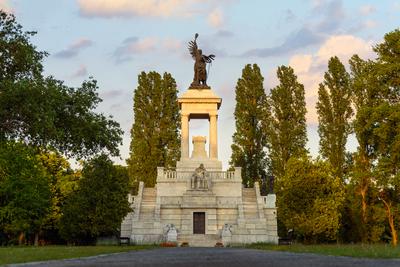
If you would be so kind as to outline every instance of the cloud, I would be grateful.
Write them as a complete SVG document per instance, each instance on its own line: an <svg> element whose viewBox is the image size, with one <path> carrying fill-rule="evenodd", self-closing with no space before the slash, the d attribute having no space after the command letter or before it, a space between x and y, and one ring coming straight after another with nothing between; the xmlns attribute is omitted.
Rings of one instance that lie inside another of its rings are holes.
<svg viewBox="0 0 400 267"><path fill-rule="evenodd" d="M361 15L368 15L373 13L377 10L376 9L374 6L370 5L365 5L361 6L359 11Z"/></svg>
<svg viewBox="0 0 400 267"><path fill-rule="evenodd" d="M308 28L304 27L298 31L291 34L289 36L282 44L274 47L266 48L261 48L253 49L249 50L242 54L242 56L251 56L262 57L279 56L297 50L297 49L306 47L314 44L320 42L323 38L322 36L314 32Z"/></svg>
<svg viewBox="0 0 400 267"><path fill-rule="evenodd" d="M79 77L86 76L88 72L87 73L87 69L85 65L81 65L78 70L74 73L72 74L72 78L77 78Z"/></svg>
<svg viewBox="0 0 400 267"><path fill-rule="evenodd" d="M326 40L326 41L320 48L316 55L318 64L323 64L329 60L329 58L336 55L342 60L346 60L354 54L358 53L357 54L362 57L373 57L371 46L372 48L372 41L366 41L360 38L356 37L352 35L339 35L337 36L332 36Z"/></svg>
<svg viewBox="0 0 400 267"><path fill-rule="evenodd" d="M155 49L156 42L156 38L150 37L140 39L137 37L130 37L126 39L125 39L119 47L115 50L113 55L118 63L121 63L132 59L132 55L136 54L140 54L144 53L149 52Z"/></svg>
<svg viewBox="0 0 400 267"><path fill-rule="evenodd" d="M189 16L191 12L191 4L198 2L195 0L125 0L115 0L111 1L107 0L78 0L81 15L87 17L133 17L140 16L163 17L182 17Z"/></svg>
<svg viewBox="0 0 400 267"><path fill-rule="evenodd" d="M177 52L182 50L182 44L179 40L172 38L165 38L161 39L156 37L147 37L143 38L133 37L129 37L124 40L118 48L114 51L113 56L117 62L115 63L120 63L131 60L133 55L145 54L145 53L161 51L172 52Z"/></svg>
<svg viewBox="0 0 400 267"><path fill-rule="evenodd" d="M307 123L310 125L314 125L318 124L318 118L315 106L318 99L318 86L323 80L324 73L327 69L327 65L330 57L337 55L345 66L348 66L348 61L352 55L357 53L361 58L370 58L374 57L372 49L372 41L366 40L350 35L333 35L328 38L318 49L315 53L309 54L297 54L292 56L289 61L289 65L293 68L299 80L305 87L305 94L307 109Z"/></svg>
<svg viewBox="0 0 400 267"><path fill-rule="evenodd" d="M214 35L215 37L220 38L229 38L234 36L234 33L230 31L226 30L218 30Z"/></svg>
<svg viewBox="0 0 400 267"><path fill-rule="evenodd" d="M379 24L375 21L373 20L368 20L364 22L363 25L364 27L369 29L374 28Z"/></svg>
<svg viewBox="0 0 400 267"><path fill-rule="evenodd" d="M269 57L276 56L280 56L285 54L289 54L298 50L312 46L318 45L325 41L331 34L340 34L340 28L346 18L346 14L341 1L339 0L325 1L319 0L321 1L314 1L312 15L313 19L304 24L297 30L291 32L281 44L273 47L251 49L243 53L242 56Z"/></svg>
<svg viewBox="0 0 400 267"><path fill-rule="evenodd" d="M291 66L294 68L296 68L297 72L301 73L308 72L310 69L312 62L312 55L295 55L291 57L289 61L289 66Z"/></svg>
<svg viewBox="0 0 400 267"><path fill-rule="evenodd" d="M293 21L297 18L296 17L292 10L291 9L287 9L285 12L285 22L288 23Z"/></svg>
<svg viewBox="0 0 400 267"><path fill-rule="evenodd" d="M208 16L208 23L213 27L218 28L222 26L224 21L223 14L220 9L214 9Z"/></svg>
<svg viewBox="0 0 400 267"><path fill-rule="evenodd" d="M314 26L318 32L323 33L333 33L339 29L346 17L346 13L343 7L342 0L332 0L332 1L325 3L317 8L314 9L314 15L321 15L322 17L321 21Z"/></svg>
<svg viewBox="0 0 400 267"><path fill-rule="evenodd" d="M14 13L14 11L11 7L11 6L8 1L9 0L0 0L0 10L2 10L6 12L7 13Z"/></svg>
<svg viewBox="0 0 400 267"><path fill-rule="evenodd" d="M170 52L176 52L181 50L182 49L182 45L181 41L178 40L173 38L167 38L162 41L162 45L165 49L166 50Z"/></svg>
<svg viewBox="0 0 400 267"><path fill-rule="evenodd" d="M77 56L81 50L82 50L93 45L93 43L91 40L83 38L80 39L76 41L67 48L56 53L55 56L55 57L64 58L71 58Z"/></svg>
<svg viewBox="0 0 400 267"><path fill-rule="evenodd" d="M101 93L101 95L103 99L106 98L115 98L121 96L125 94L125 91L121 89L116 89L114 90L108 90Z"/></svg>

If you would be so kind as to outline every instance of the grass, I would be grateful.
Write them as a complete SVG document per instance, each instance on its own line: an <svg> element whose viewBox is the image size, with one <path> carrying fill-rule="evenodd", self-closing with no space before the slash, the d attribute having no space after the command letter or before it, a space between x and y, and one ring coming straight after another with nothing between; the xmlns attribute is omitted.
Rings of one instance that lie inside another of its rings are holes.
<svg viewBox="0 0 400 267"><path fill-rule="evenodd" d="M327 255L340 256L360 257L371 258L400 258L400 246L394 247L388 244L334 244L304 245L300 244L286 245L281 245L281 246L269 244L261 243L257 243L249 245L245 247L249 248L266 250L281 251L285 251L299 253L311 253Z"/></svg>
<svg viewBox="0 0 400 267"><path fill-rule="evenodd" d="M153 248L157 246L151 245L141 246L136 246L44 246L40 247L26 246L4 247L0 247L0 265L6 264L39 261L53 260L73 258L92 256L104 254L123 252Z"/></svg>

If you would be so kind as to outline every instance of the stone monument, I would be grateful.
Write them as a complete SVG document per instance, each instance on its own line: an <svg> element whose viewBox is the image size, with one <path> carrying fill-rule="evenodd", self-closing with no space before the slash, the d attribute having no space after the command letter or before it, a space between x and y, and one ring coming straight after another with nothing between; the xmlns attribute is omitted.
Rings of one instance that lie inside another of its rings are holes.
<svg viewBox="0 0 400 267"><path fill-rule="evenodd" d="M235 166L234 170L222 171L222 163L218 159L218 111L221 105L222 101L206 83L207 77L205 65L214 59L214 55L204 56L198 47L196 41L199 34L195 34L195 40L189 43L189 50L195 61L193 82L188 90L181 95L178 100L181 113L181 159L177 162L175 170L167 170L161 167L157 167L157 179L155 188L145 188L143 182L139 182L139 188L137 196L129 196L134 211L128 214L121 225L121 237L129 237L133 243L142 244L150 244L168 241L180 243L187 242L191 246L212 246L221 241L224 245L263 242L278 243L275 198L273 193L261 197L258 183L252 188L244 188L242 184L241 168ZM192 136L193 150L189 155L189 124L192 119L202 119L209 122L209 136ZM208 156L205 148L208 139L209 151Z"/></svg>

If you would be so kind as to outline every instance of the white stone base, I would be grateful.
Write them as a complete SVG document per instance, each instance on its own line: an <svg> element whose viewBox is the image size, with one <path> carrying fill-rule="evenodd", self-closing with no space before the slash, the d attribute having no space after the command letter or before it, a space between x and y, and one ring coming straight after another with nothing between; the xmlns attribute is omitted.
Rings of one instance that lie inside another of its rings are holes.
<svg viewBox="0 0 400 267"><path fill-rule="evenodd" d="M192 171L199 167L201 163L202 164L203 164L206 170L209 171L222 171L222 162L218 160L213 160L208 158L200 159L202 158L199 158L195 159L182 159L176 163L176 170L179 171Z"/></svg>
<svg viewBox="0 0 400 267"><path fill-rule="evenodd" d="M215 171L209 173L210 187L203 189L193 189L190 182L191 172L186 170L173 172L159 168L158 173L156 188L144 188L142 181L139 186L139 193L134 198L133 206L135 210L126 217L121 226L121 236L131 237L131 243L142 244L152 244L167 241L188 242L190 246L212 246L221 241L225 246L231 244L244 244L262 242L278 244L275 199L275 195L261 196L257 183L254 188L243 188L241 182L241 169L237 168L230 172ZM205 234L194 234L194 215L197 211L205 214L204 225ZM206 164L206 162L196 162L190 161L193 166L192 171L201 163ZM181 162L183 166L188 167L188 162ZM166 231L173 226L176 231ZM211 161L213 165L217 161Z"/></svg>

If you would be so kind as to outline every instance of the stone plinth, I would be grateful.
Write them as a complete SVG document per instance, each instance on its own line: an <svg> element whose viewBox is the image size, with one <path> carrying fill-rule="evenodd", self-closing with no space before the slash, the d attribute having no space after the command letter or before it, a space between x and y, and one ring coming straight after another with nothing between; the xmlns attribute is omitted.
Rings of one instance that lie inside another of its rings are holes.
<svg viewBox="0 0 400 267"><path fill-rule="evenodd" d="M193 145L193 149L191 157L193 159L207 159L207 153L205 149L206 139L206 137L204 136L193 136L192 141Z"/></svg>

